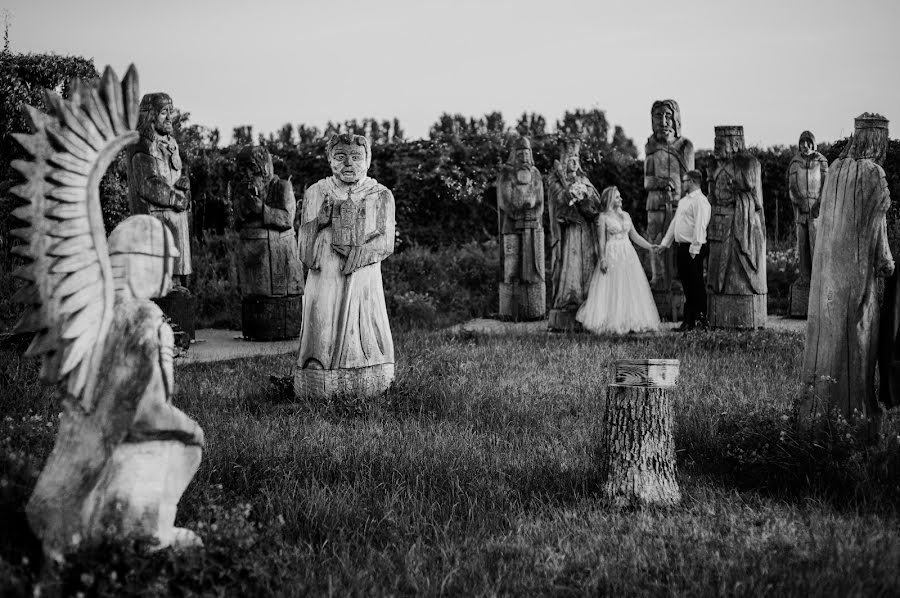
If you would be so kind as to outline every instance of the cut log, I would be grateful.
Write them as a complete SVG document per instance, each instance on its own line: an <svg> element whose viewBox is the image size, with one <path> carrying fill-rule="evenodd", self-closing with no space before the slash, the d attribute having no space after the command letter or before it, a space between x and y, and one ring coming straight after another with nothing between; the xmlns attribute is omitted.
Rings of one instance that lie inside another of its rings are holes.
<svg viewBox="0 0 900 598"><path fill-rule="evenodd" d="M650 505L676 505L682 498L676 478L675 450L673 436L674 413L672 391L678 376L679 360L647 359L643 360L619 360L614 363L611 373L611 382L607 389L606 406L602 420L600 460L602 491L610 504L619 507Z"/></svg>

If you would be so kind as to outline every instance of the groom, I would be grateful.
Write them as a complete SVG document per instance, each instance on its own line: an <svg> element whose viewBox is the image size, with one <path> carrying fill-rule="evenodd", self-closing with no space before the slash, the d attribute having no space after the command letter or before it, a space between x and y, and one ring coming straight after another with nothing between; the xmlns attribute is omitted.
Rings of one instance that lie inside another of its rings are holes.
<svg viewBox="0 0 900 598"><path fill-rule="evenodd" d="M676 262L685 296L684 319L677 331L683 332L698 328L704 329L708 327L706 315L707 309L706 287L703 270L708 248L706 241L706 230L710 219L711 209L709 202L700 189L701 181L701 173L697 170L689 170L682 178L682 185L685 195L678 203L674 217L658 248L669 248L674 241L677 245Z"/></svg>

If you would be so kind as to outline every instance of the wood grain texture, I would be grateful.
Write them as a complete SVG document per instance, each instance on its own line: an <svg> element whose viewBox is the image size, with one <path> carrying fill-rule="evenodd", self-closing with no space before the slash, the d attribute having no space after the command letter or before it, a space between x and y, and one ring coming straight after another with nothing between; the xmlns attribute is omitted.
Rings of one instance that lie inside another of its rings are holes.
<svg viewBox="0 0 900 598"><path fill-rule="evenodd" d="M656 388L669 388L675 386L679 375L679 359L638 359L636 360L616 360L611 366L611 384L618 386Z"/></svg>

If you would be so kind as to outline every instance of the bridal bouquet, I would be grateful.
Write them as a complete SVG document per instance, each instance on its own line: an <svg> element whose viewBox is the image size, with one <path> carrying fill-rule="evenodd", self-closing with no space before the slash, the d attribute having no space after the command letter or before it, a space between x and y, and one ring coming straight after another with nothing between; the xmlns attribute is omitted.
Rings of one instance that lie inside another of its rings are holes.
<svg viewBox="0 0 900 598"><path fill-rule="evenodd" d="M569 185L568 191L572 199L570 200L568 205L571 206L587 197L587 193L588 191L586 186L583 182L577 181Z"/></svg>

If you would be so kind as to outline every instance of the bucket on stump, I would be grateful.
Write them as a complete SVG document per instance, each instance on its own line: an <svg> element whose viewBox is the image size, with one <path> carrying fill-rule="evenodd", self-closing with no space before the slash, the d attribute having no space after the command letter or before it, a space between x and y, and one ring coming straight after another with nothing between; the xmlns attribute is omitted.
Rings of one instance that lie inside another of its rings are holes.
<svg viewBox="0 0 900 598"><path fill-rule="evenodd" d="M672 392L679 374L679 361L667 359L644 359L640 360L617 360L611 368L611 383L607 386L606 406L602 420L600 462L602 490L609 503L615 506L656 505L676 505L682 496L676 479L675 449L673 435L674 409Z"/></svg>

